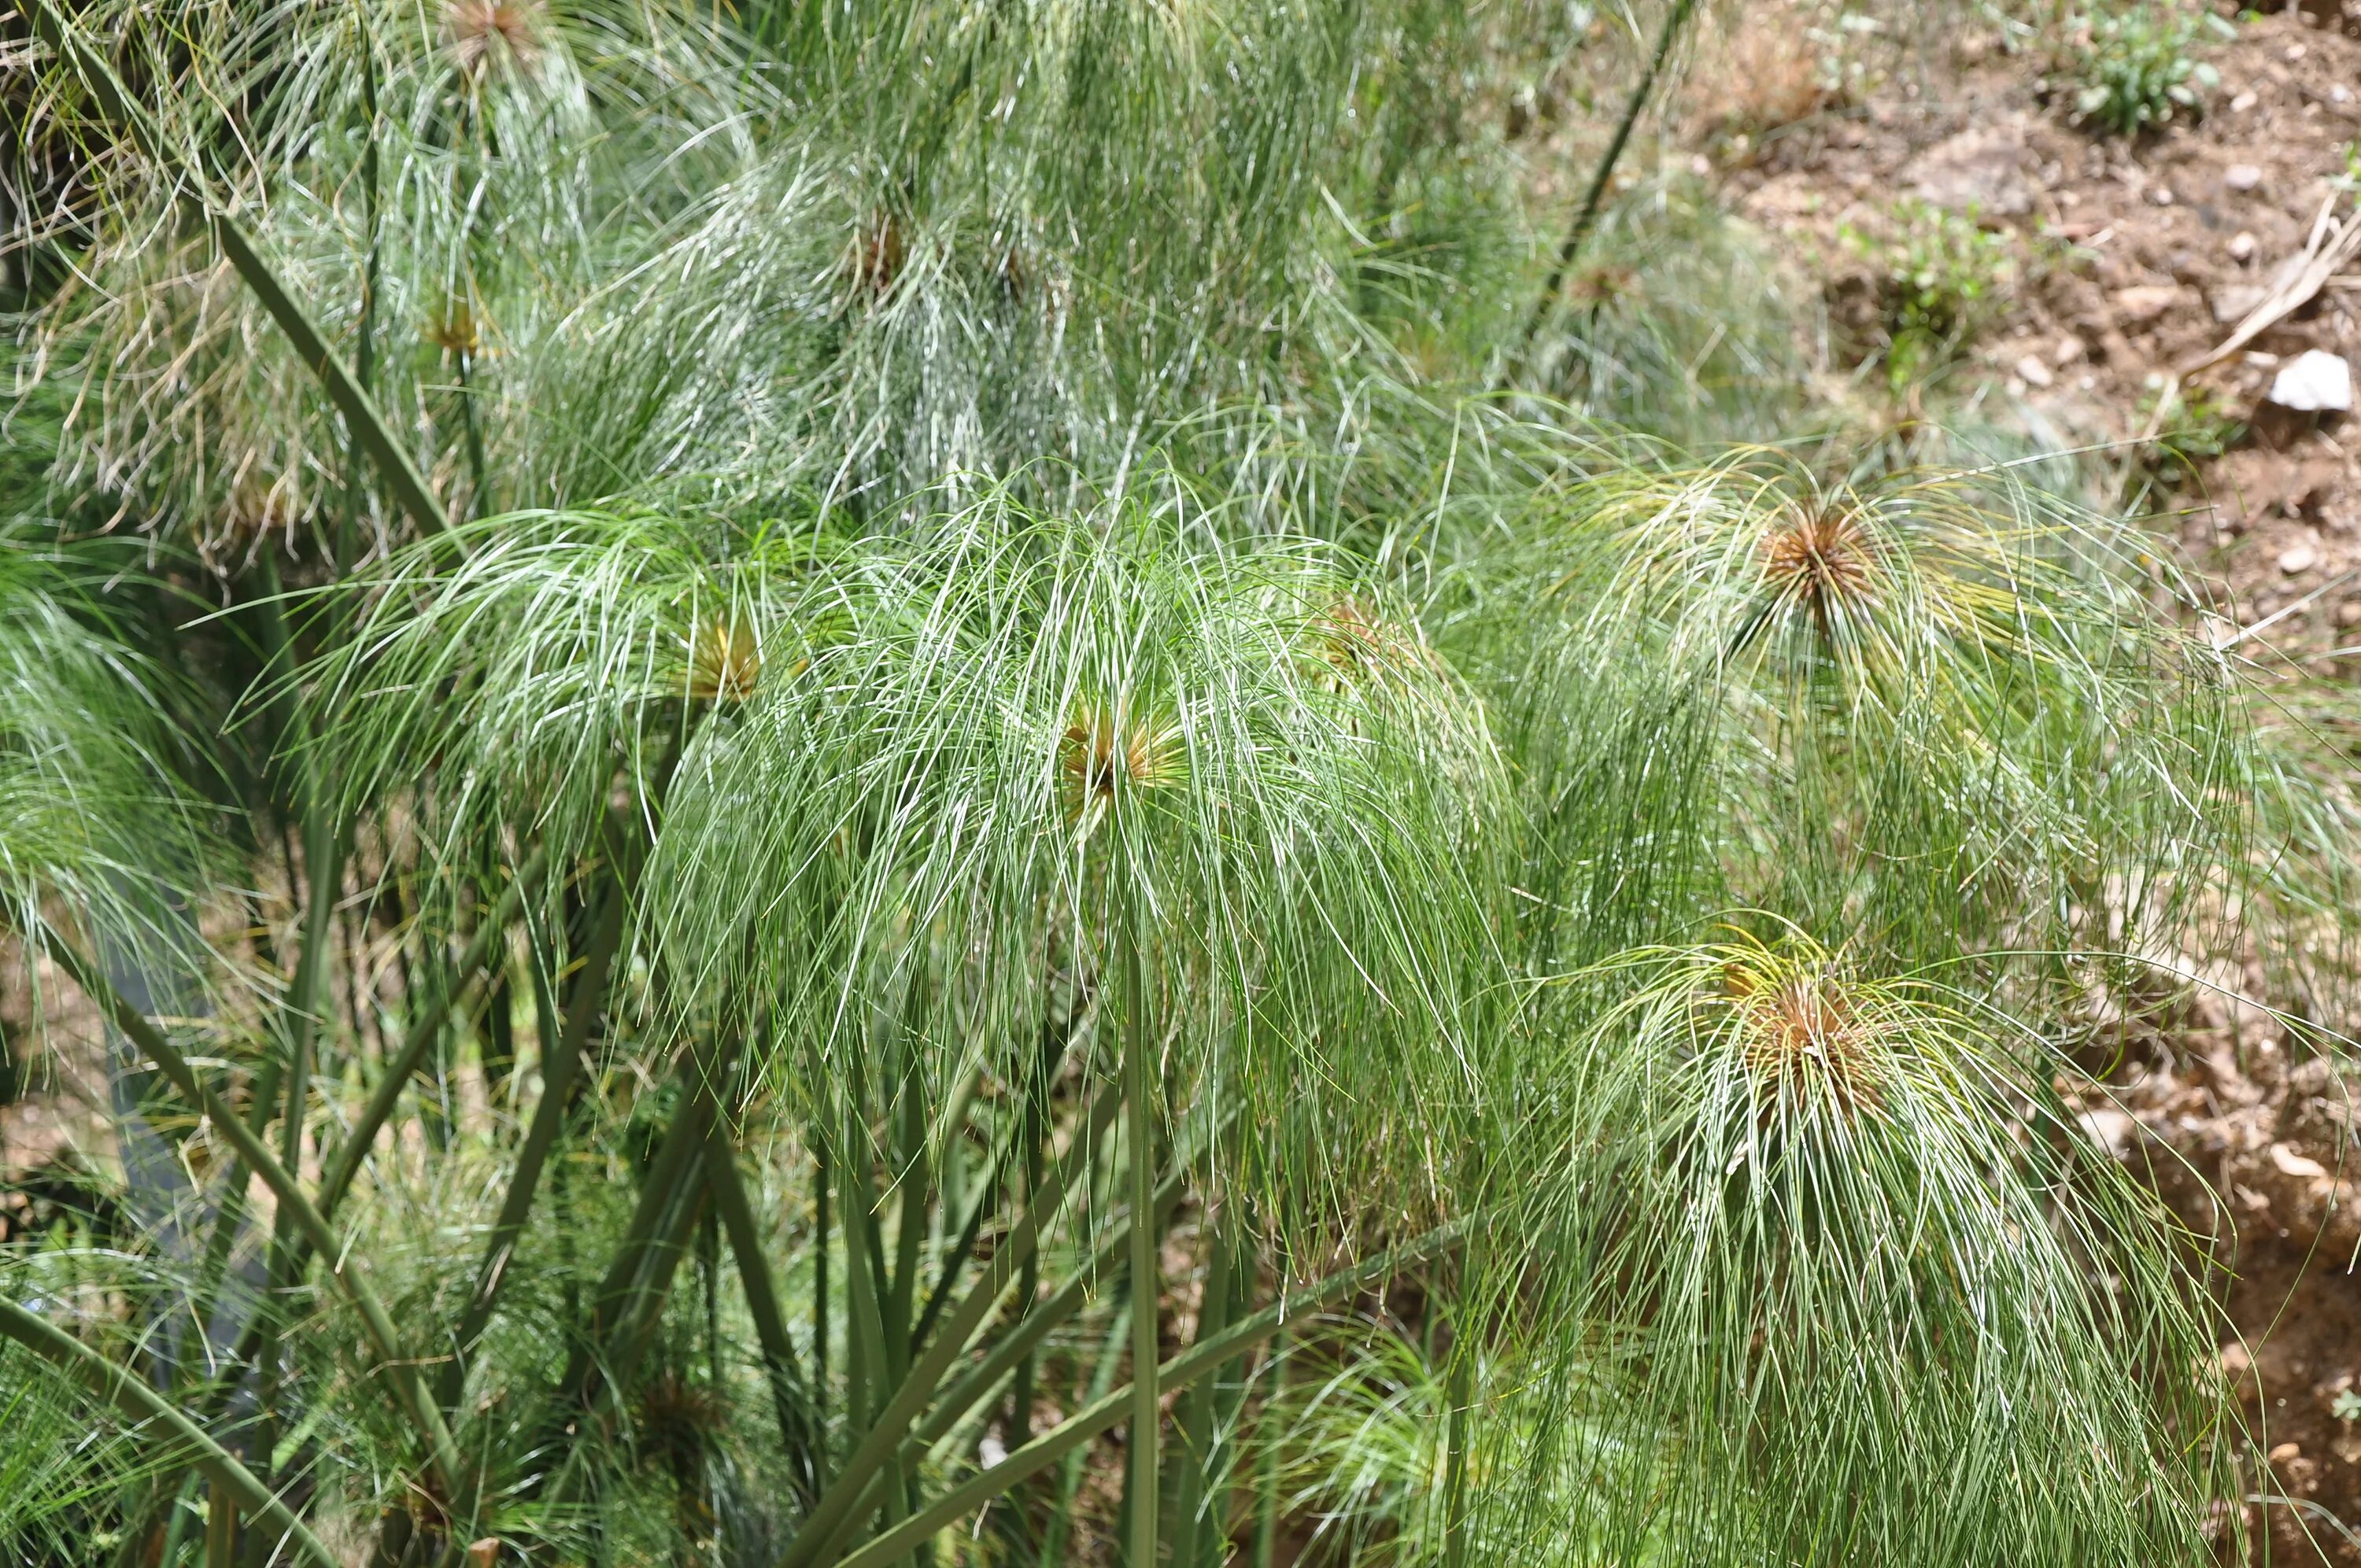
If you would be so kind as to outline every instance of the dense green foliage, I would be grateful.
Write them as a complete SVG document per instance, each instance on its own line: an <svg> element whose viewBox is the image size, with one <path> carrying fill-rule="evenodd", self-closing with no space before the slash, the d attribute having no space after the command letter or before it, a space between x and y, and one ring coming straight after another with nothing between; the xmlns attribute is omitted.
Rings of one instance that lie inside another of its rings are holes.
<svg viewBox="0 0 2361 1568"><path fill-rule="evenodd" d="M2350 823L2140 529L2078 505L2057 464L1794 434L1784 325L1722 298L1745 247L1672 189L1605 224L1524 337L1560 240L1500 107L1606 49L1563 7L1332 0L696 5L452 0L443 6L37 0L12 185L26 298L10 360L33 444L1 496L0 906L62 1050L106 1036L125 1219L104 1235L62 1224L0 1257L0 1413L28 1433L99 1421L90 1444L0 1457L0 1546L26 1563L494 1563L1266 1562L1305 1530L1357 1561L2144 1564L2212 1560L2235 1425L2184 1238L2082 1130L2110 1007L2208 957L2257 941L2334 976Z"/></svg>

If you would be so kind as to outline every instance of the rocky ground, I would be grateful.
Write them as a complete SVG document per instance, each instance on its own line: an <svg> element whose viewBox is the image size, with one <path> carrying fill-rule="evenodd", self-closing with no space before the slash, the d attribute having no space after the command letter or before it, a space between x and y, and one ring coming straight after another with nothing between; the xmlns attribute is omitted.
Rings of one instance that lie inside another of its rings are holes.
<svg viewBox="0 0 2361 1568"><path fill-rule="evenodd" d="M1906 215L1915 204L1958 214L2006 242L1989 261L1992 297L1949 378L1955 387L1981 377L2015 401L2028 423L2073 445L2162 439L2194 460L2169 466L2160 506L2180 514L2183 544L2228 587L2242 623L2307 602L2271 628L2270 647L2315 656L2360 638L2361 436L2345 416L2280 406L2270 393L2341 361L2346 378L2361 356L2361 255L2348 255L2300 305L2228 355L2213 358L2327 219L2332 227L2354 210L2361 176L2361 5L2334 25L2293 8L2235 23L2228 38L2201 32L2189 52L2219 76L2159 131L2130 139L2074 124L2073 93L2054 65L2055 39L1960 28L1941 59L1847 101L1841 88L1819 93L1827 107L1755 131L1730 130L1806 101L1775 51L1737 46L1730 57L1763 109L1727 97L1703 125L1697 155L1720 179L1724 202L1823 284L1837 340L1870 344L1890 261L1911 249ZM1753 25L1777 27L1774 5Z"/></svg>

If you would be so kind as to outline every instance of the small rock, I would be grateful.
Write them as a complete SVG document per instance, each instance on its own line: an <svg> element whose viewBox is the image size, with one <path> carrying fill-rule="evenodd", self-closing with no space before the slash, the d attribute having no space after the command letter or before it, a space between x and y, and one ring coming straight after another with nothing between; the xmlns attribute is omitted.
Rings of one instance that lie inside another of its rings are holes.
<svg viewBox="0 0 2361 1568"><path fill-rule="evenodd" d="M2024 216L2033 210L2033 188L2027 173L2032 161L2021 122L1969 130L1947 138L1916 156L1900 170L1897 179L1910 195L1931 204L1957 211L1973 210L1986 216Z"/></svg>
<svg viewBox="0 0 2361 1568"><path fill-rule="evenodd" d="M2361 624L2361 599L2350 599L2338 606L2334 618L2336 625L2341 628L2349 628L2356 624Z"/></svg>
<svg viewBox="0 0 2361 1568"><path fill-rule="evenodd" d="M2299 1458L2301 1453L2300 1445L2292 1442L2279 1443L2268 1451L2268 1459L2270 1464L2282 1464Z"/></svg>
<svg viewBox="0 0 2361 1568"><path fill-rule="evenodd" d="M2224 176L2224 183L2231 192L2248 192L2257 189L2262 182L2263 171L2257 165L2241 163L2230 166Z"/></svg>
<svg viewBox="0 0 2361 1568"><path fill-rule="evenodd" d="M2224 1372L2235 1376L2250 1369L2253 1364L2250 1353L2243 1343L2234 1342L2220 1348L2219 1362Z"/></svg>
<svg viewBox="0 0 2361 1568"><path fill-rule="evenodd" d="M2268 291L2257 285L2233 284L2213 291L2208 301L2214 320L2221 324L2241 321L2265 300Z"/></svg>
<svg viewBox="0 0 2361 1568"><path fill-rule="evenodd" d="M2298 62L2304 59L2308 52L2308 46L2300 42L2290 45L2284 52L2284 59L2290 63Z"/></svg>
<svg viewBox="0 0 2361 1568"><path fill-rule="evenodd" d="M2326 1177L2328 1168L2316 1160L2297 1153L2284 1143L2275 1143L2269 1146L2268 1153L2272 1165L2283 1174L2294 1177L2308 1178Z"/></svg>
<svg viewBox="0 0 2361 1568"><path fill-rule="evenodd" d="M2294 544L2280 554L2277 559L2278 567L2286 576L2298 576L2312 569L2319 563L2320 552L2314 544L2306 542ZM2324 1169L2317 1167L2312 1171L2301 1171L2290 1168L2284 1161L2289 1158L2301 1158L2291 1155L2282 1156L2283 1146L2273 1146L2272 1159L2285 1174L2297 1175L2325 1174Z"/></svg>
<svg viewBox="0 0 2361 1568"><path fill-rule="evenodd" d="M2227 246L2228 253L2233 259L2241 263L2248 262L2257 252L2258 242L2251 232L2241 231L2231 238Z"/></svg>
<svg viewBox="0 0 2361 1568"><path fill-rule="evenodd" d="M2180 291L2177 285L2136 285L2115 291L2112 297L2116 313L2125 322L2136 324L2154 321L2174 304Z"/></svg>
<svg viewBox="0 0 2361 1568"><path fill-rule="evenodd" d="M2279 370L2268 396L2271 402L2297 411L2347 411L2353 407L2352 368L2342 356L2317 349L2308 350Z"/></svg>
<svg viewBox="0 0 2361 1568"><path fill-rule="evenodd" d="M2341 83L2332 84L2329 91L2332 101L2341 104L2351 101L2352 94L2349 89Z"/></svg>
<svg viewBox="0 0 2361 1568"><path fill-rule="evenodd" d="M2087 345L2078 337L2069 335L2061 338L2055 346L2052 352L2053 362L2061 367L2071 364L2083 357L2087 351Z"/></svg>
<svg viewBox="0 0 2361 1568"><path fill-rule="evenodd" d="M2172 206L2176 199L2174 192L2167 186L2156 186L2148 189L2147 198L2151 203L2159 206Z"/></svg>
<svg viewBox="0 0 2361 1568"><path fill-rule="evenodd" d="M2048 388L2052 384L2054 378L2048 366L2037 355L2027 354L2017 360L2013 368L2015 374L2031 387L2037 389Z"/></svg>
<svg viewBox="0 0 2361 1568"><path fill-rule="evenodd" d="M2127 1113L2110 1107L2101 1107L2081 1113L2080 1119L2087 1134L2114 1158L2122 1159L2139 1144L2139 1124Z"/></svg>

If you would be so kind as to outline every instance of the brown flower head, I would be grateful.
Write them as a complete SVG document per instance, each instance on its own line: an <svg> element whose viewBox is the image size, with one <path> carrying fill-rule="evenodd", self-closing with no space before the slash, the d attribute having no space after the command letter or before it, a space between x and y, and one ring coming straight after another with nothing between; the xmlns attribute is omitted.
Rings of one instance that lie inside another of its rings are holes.
<svg viewBox="0 0 2361 1568"><path fill-rule="evenodd" d="M686 1382L674 1371L664 1370L643 1387L637 1400L635 1431L641 1453L662 1463L680 1479L695 1477L716 1445L728 1414L722 1399L712 1388Z"/></svg>
<svg viewBox="0 0 2361 1568"><path fill-rule="evenodd" d="M687 692L692 698L743 703L752 696L762 673L763 660L753 634L744 625L718 621L701 627L690 639Z"/></svg>
<svg viewBox="0 0 2361 1568"><path fill-rule="evenodd" d="M423 329L423 338L445 353L471 360L480 357L482 346L482 324L470 301L460 296L445 302L429 319Z"/></svg>
<svg viewBox="0 0 2361 1568"><path fill-rule="evenodd" d="M906 260L906 239L899 221L890 212L879 211L863 221L856 236L849 268L856 291L872 301L882 301L891 293Z"/></svg>
<svg viewBox="0 0 2361 1568"><path fill-rule="evenodd" d="M1880 1102L1868 1026L1839 979L1820 969L1786 969L1766 973L1735 963L1725 970L1725 992L1740 1014L1740 1036L1745 1067L1766 1090L1787 1092L1801 1100L1823 1098L1848 1116L1877 1111Z"/></svg>
<svg viewBox="0 0 2361 1568"><path fill-rule="evenodd" d="M1322 658L1339 678L1352 682L1402 676L1417 666L1433 667L1433 655L1411 631L1385 620L1363 599L1349 596L1338 600L1313 621Z"/></svg>
<svg viewBox="0 0 2361 1568"><path fill-rule="evenodd" d="M1603 263L1582 269L1571 277L1566 284L1568 300L1577 309L1595 310L1612 304L1637 291L1640 277L1632 268Z"/></svg>
<svg viewBox="0 0 2361 1568"><path fill-rule="evenodd" d="M504 64L523 75L533 74L543 51L542 29L544 18L541 0L448 0L444 11L443 28L446 49L461 74L475 80L492 65Z"/></svg>
<svg viewBox="0 0 2361 1568"><path fill-rule="evenodd" d="M1867 606L1874 596L1877 552L1857 510L1803 502L1789 511L1763 540L1763 580L1782 599L1800 599L1823 632L1836 618Z"/></svg>
<svg viewBox="0 0 2361 1568"><path fill-rule="evenodd" d="M1176 725L1129 714L1120 724L1112 710L1093 706L1081 711L1062 737L1060 758L1069 814L1078 819L1106 808L1124 792L1160 788L1179 782L1183 765L1180 732Z"/></svg>

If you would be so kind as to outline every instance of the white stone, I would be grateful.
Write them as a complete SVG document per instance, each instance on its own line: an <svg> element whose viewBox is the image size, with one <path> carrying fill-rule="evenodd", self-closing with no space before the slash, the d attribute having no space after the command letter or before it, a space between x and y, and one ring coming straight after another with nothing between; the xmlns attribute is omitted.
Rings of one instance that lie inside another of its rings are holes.
<svg viewBox="0 0 2361 1568"><path fill-rule="evenodd" d="M2310 570L2318 564L2320 554L2318 548L2308 542L2295 543L2278 556L2277 563L2279 570L2285 575L2295 576Z"/></svg>
<svg viewBox="0 0 2361 1568"><path fill-rule="evenodd" d="M2079 337L2068 335L2061 338L2055 346L2052 356L2055 363L2061 367L2070 365L2082 357L2087 352L2086 346Z"/></svg>
<svg viewBox="0 0 2361 1568"><path fill-rule="evenodd" d="M2121 1110L2110 1107L2102 1107L2081 1112L2080 1118L2084 1129L2095 1143L2114 1158L2123 1159L2139 1142L2139 1125L2134 1118Z"/></svg>
<svg viewBox="0 0 2361 1568"><path fill-rule="evenodd" d="M2129 286L2114 291L2112 301L2118 315L2125 322L2135 324L2142 324L2155 320L2176 303L2180 291L2178 286L2169 284Z"/></svg>
<svg viewBox="0 0 2361 1568"><path fill-rule="evenodd" d="M2242 231L2232 237L2227 246L2228 253L2234 260L2243 263L2251 259L2257 250L2258 241L2251 232Z"/></svg>
<svg viewBox="0 0 2361 1568"><path fill-rule="evenodd" d="M2031 157L2022 122L2012 120L1960 133L1918 154L1895 177L1904 190L1920 201L1955 211L1973 211L1988 217L2026 215L2034 209L2034 191L2030 174Z"/></svg>
<svg viewBox="0 0 2361 1568"><path fill-rule="evenodd" d="M2264 173L2258 166L2242 163L2230 166L2224 174L2224 181L2226 187L2233 192L2244 192L2255 191L2262 182Z"/></svg>
<svg viewBox="0 0 2361 1568"><path fill-rule="evenodd" d="M2260 286L2248 284L2230 284L2215 290L2209 298L2210 308L2216 323L2225 324L2242 320L2262 303L2267 297L2267 291Z"/></svg>
<svg viewBox="0 0 2361 1568"><path fill-rule="evenodd" d="M2299 411L2347 411L2354 406L2351 367L2342 356L2318 349L2308 350L2279 370L2268 396L2270 402Z"/></svg>
<svg viewBox="0 0 2361 1568"><path fill-rule="evenodd" d="M2284 1143L2275 1143L2268 1148L2268 1157L2275 1168L2284 1175L2306 1178L2325 1177L2328 1169L2317 1160L2297 1153Z"/></svg>
<svg viewBox="0 0 2361 1568"><path fill-rule="evenodd" d="M2147 193L2148 201L2153 204L2160 206L2172 206L2176 200L2174 192L2168 187L2157 186L2150 188Z"/></svg>
<svg viewBox="0 0 2361 1568"><path fill-rule="evenodd" d="M2016 361L2014 367L2014 373L2031 387L2038 389L2050 386L2054 378L2050 369L2037 355L2027 354Z"/></svg>
<svg viewBox="0 0 2361 1568"><path fill-rule="evenodd" d="M2257 101L2257 95L2250 90L2241 92L2235 95L2230 104L2230 109L2235 113L2244 113L2253 108Z"/></svg>

